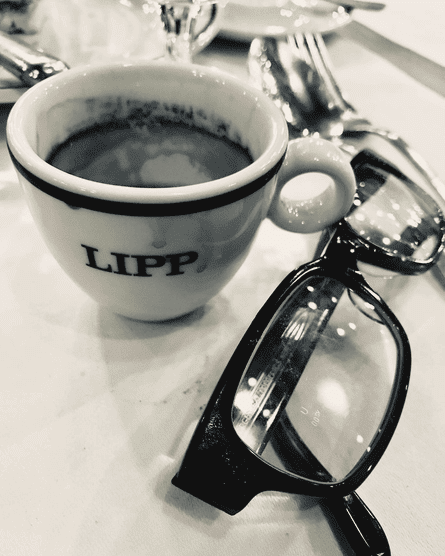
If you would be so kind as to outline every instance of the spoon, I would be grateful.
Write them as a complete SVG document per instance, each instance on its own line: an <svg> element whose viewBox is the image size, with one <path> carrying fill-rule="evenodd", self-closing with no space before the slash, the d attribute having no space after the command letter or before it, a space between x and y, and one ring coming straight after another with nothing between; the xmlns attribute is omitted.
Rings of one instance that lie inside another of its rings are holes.
<svg viewBox="0 0 445 556"><path fill-rule="evenodd" d="M318 133L324 138L330 140L352 156L358 152L353 142L372 136L378 136L393 146L399 154L415 168L431 187L433 195L439 194L438 200L441 204L445 203L445 184L434 173L425 160L394 132L376 127L368 120L360 115L346 99L334 77L327 49L321 34L300 34L284 38L268 37L254 40L250 48L248 64L252 82L274 100L283 112L287 121L291 138L299 137L313 133Z"/></svg>
<svg viewBox="0 0 445 556"><path fill-rule="evenodd" d="M26 85L30 87L52 75L69 69L67 64L51 55L32 47L16 38L1 32L0 33L0 65L22 81Z"/></svg>

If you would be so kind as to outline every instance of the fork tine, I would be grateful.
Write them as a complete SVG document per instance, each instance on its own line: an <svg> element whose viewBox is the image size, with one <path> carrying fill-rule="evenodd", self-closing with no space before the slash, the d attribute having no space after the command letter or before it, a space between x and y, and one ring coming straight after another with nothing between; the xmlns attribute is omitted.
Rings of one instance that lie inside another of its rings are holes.
<svg viewBox="0 0 445 556"><path fill-rule="evenodd" d="M345 144L348 138L359 137L365 135L374 135L379 136L394 146L420 174L430 186L429 191L445 212L445 183L436 175L422 156L411 148L409 144L397 134L387 130L374 127L367 119L362 119L352 105L347 101L334 76L332 63L325 43L321 34L307 34L297 34L291 42L293 49L297 51L302 59L318 74L319 80L323 85L325 96L330 103L330 108L334 106L344 112L342 120L345 125L341 138ZM445 268L445 263L435 272L439 273Z"/></svg>
<svg viewBox="0 0 445 556"><path fill-rule="evenodd" d="M297 105L289 98L289 105L297 106L297 111L307 126L307 131L312 133L317 132L324 137L333 141L339 140L344 151L356 154L355 140L360 140L367 136L378 136L392 145L413 167L422 176L429 191L445 212L445 184L434 172L422 156L411 148L399 135L391 131L376 127L367 119L359 114L346 99L335 78L330 57L323 38L320 34L299 34L287 37L287 41L281 39L283 47L288 47L287 64L283 71L289 73L289 92L300 99L312 98L312 113L310 104L304 102ZM273 39L278 45L279 39ZM304 74L298 75L304 68ZM296 61L291 61L292 56Z"/></svg>
<svg viewBox="0 0 445 556"><path fill-rule="evenodd" d="M324 40L321 34L316 34L306 33L304 34L296 34L290 42L294 52L297 51L302 59L317 73L323 86L325 95L328 101L330 106L339 108L343 111L350 111L355 112L354 108L345 97L334 76L332 68L333 66Z"/></svg>

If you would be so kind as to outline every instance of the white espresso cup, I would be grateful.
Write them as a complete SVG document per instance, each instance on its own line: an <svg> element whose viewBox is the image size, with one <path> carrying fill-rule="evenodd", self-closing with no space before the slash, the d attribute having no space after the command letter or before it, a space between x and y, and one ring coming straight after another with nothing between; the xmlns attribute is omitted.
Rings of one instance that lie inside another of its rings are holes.
<svg viewBox="0 0 445 556"><path fill-rule="evenodd" d="M280 227L297 232L311 232L319 230L343 217L353 201L355 179L347 158L331 143L315 138L306 138L288 143L287 125L281 112L265 95L237 79L212 68L156 62L137 63L75 68L52 77L29 89L12 108L7 125L8 146L32 215L52 254L69 276L94 300L119 314L141 320L160 321L184 315L202 306L220 291L234 275L244 260L262 221L267 215ZM70 137L108 121L129 119L149 128L154 117L157 123L166 121L227 139L247 150L252 160L246 167L225 177L174 187L138 187L94 181L65 172L47 162L50 153ZM305 201L292 201L281 194L282 187L292 178L308 172L328 174L333 184Z"/></svg>

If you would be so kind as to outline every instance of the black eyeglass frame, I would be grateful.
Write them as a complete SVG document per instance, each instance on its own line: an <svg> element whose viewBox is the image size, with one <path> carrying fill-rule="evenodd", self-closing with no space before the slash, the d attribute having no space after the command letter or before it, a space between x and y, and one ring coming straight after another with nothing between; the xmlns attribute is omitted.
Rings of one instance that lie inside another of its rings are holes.
<svg viewBox="0 0 445 556"><path fill-rule="evenodd" d="M406 398L409 381L411 362L411 353L408 338L401 324L380 296L370 288L357 268L355 255L350 248L350 244L342 239L342 226L338 227L327 247L323 256L290 273L275 290L254 319L229 361L201 417L178 472L172 480L174 485L231 515L238 513L258 494L265 491L278 491L324 498L345 496L354 491L369 475L384 453L396 429ZM364 454L351 473L341 481L330 483L316 481L283 471L266 462L243 442L235 430L232 420L232 405L242 376L267 329L284 304L295 291L311 277L323 277L335 279L351 292L359 295L363 300L379 307L379 311L385 315L385 323L391 332L397 347L397 359L394 385L385 415L368 452Z"/></svg>
<svg viewBox="0 0 445 556"><path fill-rule="evenodd" d="M360 237L353 229L346 220L342 220L344 227L342 234L343 240L350 243L356 252L356 258L360 261L405 275L417 275L425 272L434 266L440 257L444 248L445 232L445 220L441 208L431 196L398 169L386 160L369 149L364 149L352 159L351 164L355 175L358 192L360 188L360 183L369 179L369 172L373 172L376 177L380 171L394 176L404 183L406 187L414 192L426 204L434 206L436 217L440 222L439 226L441 239L429 258L423 261L407 258L403 258ZM353 212L355 207L353 203L349 215Z"/></svg>

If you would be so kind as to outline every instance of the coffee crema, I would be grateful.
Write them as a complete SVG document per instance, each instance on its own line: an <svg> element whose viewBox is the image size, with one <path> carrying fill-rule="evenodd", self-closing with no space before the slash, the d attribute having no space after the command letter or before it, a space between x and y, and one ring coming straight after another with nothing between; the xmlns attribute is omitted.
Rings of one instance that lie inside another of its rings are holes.
<svg viewBox="0 0 445 556"><path fill-rule="evenodd" d="M78 132L56 147L47 159L51 165L70 174L93 181L123 186L154 188L186 186L216 180L238 172L253 162L248 150L224 136L217 136L208 131L186 123L163 120L153 120L142 126L134 126L129 120L112 120Z"/></svg>

